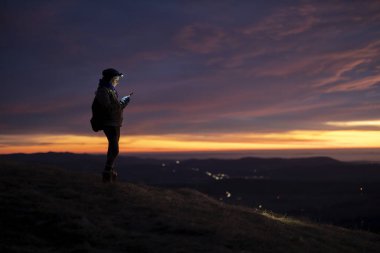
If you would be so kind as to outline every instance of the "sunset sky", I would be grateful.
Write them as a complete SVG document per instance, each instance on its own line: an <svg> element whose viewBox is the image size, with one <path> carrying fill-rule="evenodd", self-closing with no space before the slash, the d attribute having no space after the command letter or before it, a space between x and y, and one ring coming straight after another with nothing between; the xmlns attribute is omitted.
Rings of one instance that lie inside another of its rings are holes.
<svg viewBox="0 0 380 253"><path fill-rule="evenodd" d="M121 96L134 91L133 99L124 112L121 142L121 153L142 152L277 149L356 148L380 148L380 1L373 0L351 1L246 1L219 0L209 1L115 1L89 1L0 0L1 63L0 124L0 153L60 151L94 153L105 152L107 140L101 132L95 133L90 128L91 105L102 69L112 67L126 74L117 88Z"/></svg>

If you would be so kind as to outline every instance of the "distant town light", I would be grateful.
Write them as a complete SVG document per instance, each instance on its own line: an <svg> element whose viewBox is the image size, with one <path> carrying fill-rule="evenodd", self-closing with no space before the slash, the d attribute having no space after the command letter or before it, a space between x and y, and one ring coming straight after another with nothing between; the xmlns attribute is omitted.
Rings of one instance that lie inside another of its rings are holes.
<svg viewBox="0 0 380 253"><path fill-rule="evenodd" d="M231 197L231 193L227 191L226 192L226 197L229 198Z"/></svg>
<svg viewBox="0 0 380 253"><path fill-rule="evenodd" d="M176 164L180 164L180 161L178 160L177 159Z"/></svg>
<svg viewBox="0 0 380 253"><path fill-rule="evenodd" d="M220 180L229 179L229 176L226 174L220 173L216 174L212 174L211 172L206 171L205 173L209 176L218 181Z"/></svg>

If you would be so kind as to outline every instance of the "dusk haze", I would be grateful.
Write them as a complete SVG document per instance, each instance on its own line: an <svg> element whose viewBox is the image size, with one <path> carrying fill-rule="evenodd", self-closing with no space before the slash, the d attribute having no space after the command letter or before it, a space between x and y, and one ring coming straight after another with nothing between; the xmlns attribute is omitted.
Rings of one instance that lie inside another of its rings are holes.
<svg viewBox="0 0 380 253"><path fill-rule="evenodd" d="M102 132L92 133L89 121L91 114L90 106L103 69L113 67L126 74L118 86L119 94L124 95L134 92L134 97L124 113L124 121L121 130L120 153L220 151L338 149L374 149L380 147L380 85L380 1L126 1L1 1L1 74L3 89L1 93L0 153L68 152L81 153L104 153L107 143Z"/></svg>
<svg viewBox="0 0 380 253"><path fill-rule="evenodd" d="M0 95L0 252L90 253L249 253L380 253L380 0L36 0L0 0L0 73L2 89Z"/></svg>

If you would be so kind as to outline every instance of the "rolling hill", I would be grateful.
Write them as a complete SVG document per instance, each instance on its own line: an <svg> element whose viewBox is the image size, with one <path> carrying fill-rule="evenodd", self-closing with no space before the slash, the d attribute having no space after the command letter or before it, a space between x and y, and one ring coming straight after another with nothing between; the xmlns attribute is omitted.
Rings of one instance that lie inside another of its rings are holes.
<svg viewBox="0 0 380 253"><path fill-rule="evenodd" d="M188 189L170 189L130 183L102 184L98 174L84 173L75 173L51 166L31 164L14 161L0 161L0 252L7 252L172 252L378 252L380 248L380 235L361 231L355 231L328 225L318 224L264 212L253 209L225 204L196 191Z"/></svg>

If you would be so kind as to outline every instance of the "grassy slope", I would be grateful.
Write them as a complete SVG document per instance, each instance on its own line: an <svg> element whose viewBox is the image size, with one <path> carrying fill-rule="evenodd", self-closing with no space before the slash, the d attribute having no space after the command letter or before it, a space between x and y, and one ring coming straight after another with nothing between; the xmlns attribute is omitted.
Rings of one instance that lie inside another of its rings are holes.
<svg viewBox="0 0 380 253"><path fill-rule="evenodd" d="M195 191L185 189L174 191L146 186L120 183L112 185L105 185L100 182L100 176L66 172L60 169L26 166L25 164L3 163L0 168L0 252L161 252L373 252L380 251L380 236L373 234L299 221L294 219L277 217L251 209L226 205Z"/></svg>

